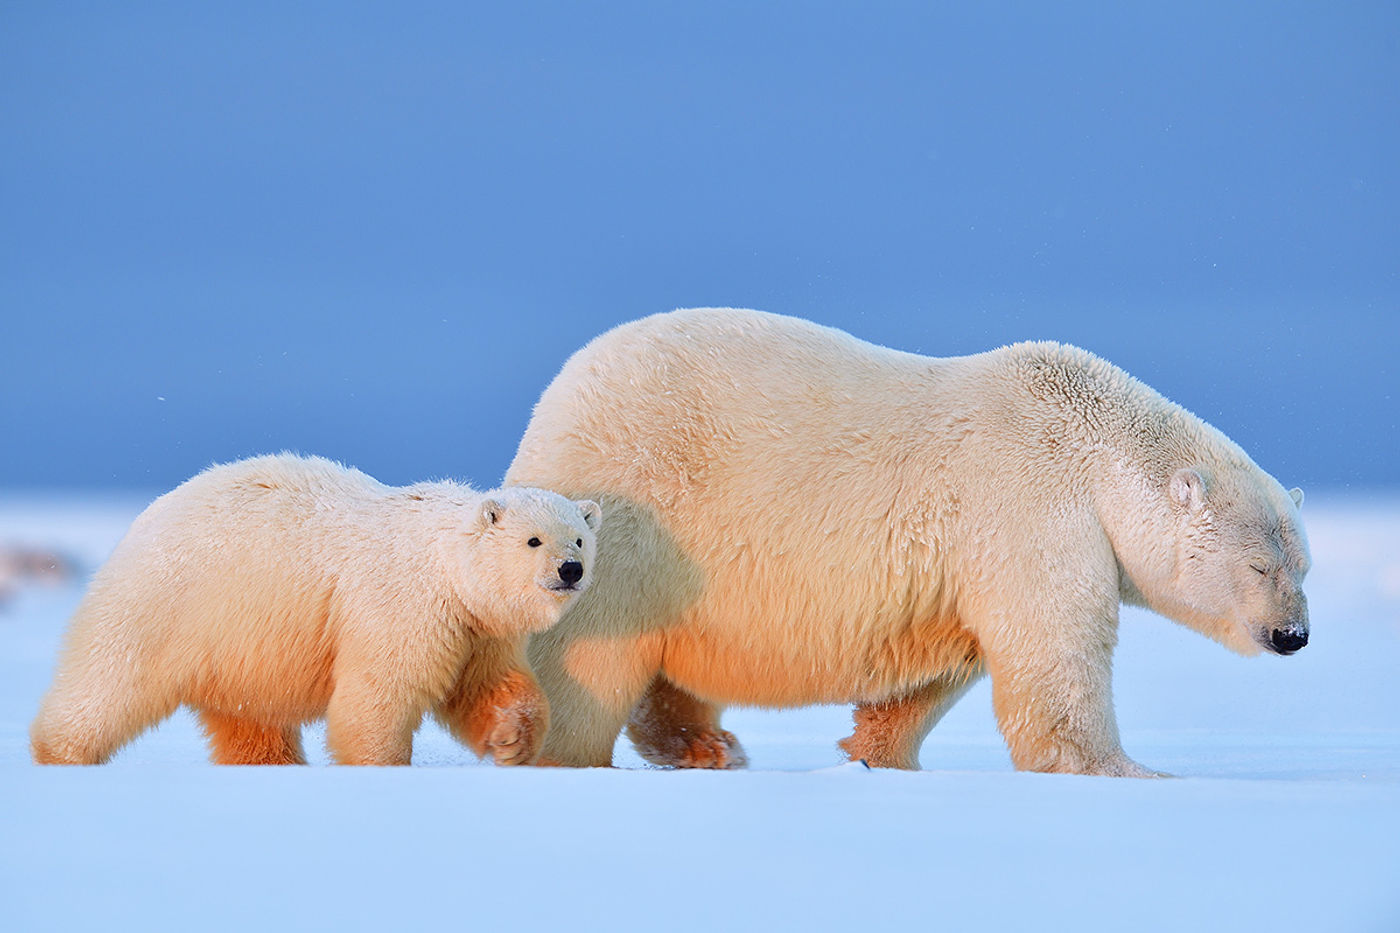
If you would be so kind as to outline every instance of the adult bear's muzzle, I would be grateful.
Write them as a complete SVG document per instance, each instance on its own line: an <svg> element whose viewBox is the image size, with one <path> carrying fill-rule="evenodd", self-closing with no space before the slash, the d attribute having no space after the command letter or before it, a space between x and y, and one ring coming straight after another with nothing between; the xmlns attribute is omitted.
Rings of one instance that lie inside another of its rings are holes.
<svg viewBox="0 0 1400 933"><path fill-rule="evenodd" d="M1291 655L1307 645L1309 637L1308 629L1305 624L1302 625L1291 623L1278 625L1272 628L1268 647L1274 652L1280 655Z"/></svg>

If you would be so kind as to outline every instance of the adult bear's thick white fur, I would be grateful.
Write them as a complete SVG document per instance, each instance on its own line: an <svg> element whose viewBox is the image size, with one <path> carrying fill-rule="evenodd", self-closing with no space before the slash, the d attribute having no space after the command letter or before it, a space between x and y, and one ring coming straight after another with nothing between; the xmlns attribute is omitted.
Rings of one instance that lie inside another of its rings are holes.
<svg viewBox="0 0 1400 933"><path fill-rule="evenodd" d="M841 744L851 756L881 766L917 767L918 746L940 716L984 670L992 677L996 715L1018 769L1123 775L1149 774L1122 753L1111 701L1111 665L1120 601L1143 604L1246 654L1265 648L1288 654L1306 642L1307 616L1301 583L1310 563L1294 492L1288 493L1224 435L1115 367L1078 348L1033 342L962 358L931 358L879 347L807 321L746 310L700 309L662 314L618 327L575 353L540 399L506 480L598 499L610 516L599 542L598 583L551 629L531 639L531 658L554 715L541 760L570 765L606 765L623 724L644 758L666 765L732 767L745 763L739 743L718 725L723 705L857 704L855 733Z"/></svg>

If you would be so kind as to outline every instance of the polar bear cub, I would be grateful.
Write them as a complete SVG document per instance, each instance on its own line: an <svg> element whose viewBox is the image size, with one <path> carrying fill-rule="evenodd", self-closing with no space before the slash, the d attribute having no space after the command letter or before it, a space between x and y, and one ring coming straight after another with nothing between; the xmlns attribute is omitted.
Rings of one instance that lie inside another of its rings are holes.
<svg viewBox="0 0 1400 933"><path fill-rule="evenodd" d="M591 580L601 510L593 501L572 501L543 489L517 488L479 492L449 481L393 488L329 460L281 454L212 467L159 498L140 515L95 578L69 626L54 681L31 728L32 754L38 763L102 763L134 737L185 704L198 712L216 763L305 763L299 727L324 716L331 757L344 764L408 764L414 732L428 711L472 750L505 765L532 761L547 725L547 705L522 654L526 636L549 627Z"/></svg>

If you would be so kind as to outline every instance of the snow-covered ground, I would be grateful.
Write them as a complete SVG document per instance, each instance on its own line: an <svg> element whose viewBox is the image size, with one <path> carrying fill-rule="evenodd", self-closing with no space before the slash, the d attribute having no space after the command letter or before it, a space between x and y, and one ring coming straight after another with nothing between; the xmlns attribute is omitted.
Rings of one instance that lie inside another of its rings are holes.
<svg viewBox="0 0 1400 933"><path fill-rule="evenodd" d="M218 768L208 765L197 728L183 713L133 744L108 768L37 768L28 761L26 727L50 675L59 635L82 590L78 584L23 586L0 610L0 929L638 929L863 929L1400 931L1400 496L1318 497L1304 506L1316 565L1309 581L1313 641L1297 657L1241 659L1190 632L1144 613L1126 611L1114 677L1120 726L1128 754L1179 779L1139 781L1014 773L995 728L985 681L963 700L927 740L921 774L877 772L842 763L833 743L848 732L849 710L731 711L725 721L746 744L753 766L745 773L669 772L645 768L623 741L616 770L499 769L482 764L434 728L419 733L412 769L328 769L316 738L309 735L310 768ZM0 542L59 549L90 570L98 565L145 501L94 497L0 497Z"/></svg>

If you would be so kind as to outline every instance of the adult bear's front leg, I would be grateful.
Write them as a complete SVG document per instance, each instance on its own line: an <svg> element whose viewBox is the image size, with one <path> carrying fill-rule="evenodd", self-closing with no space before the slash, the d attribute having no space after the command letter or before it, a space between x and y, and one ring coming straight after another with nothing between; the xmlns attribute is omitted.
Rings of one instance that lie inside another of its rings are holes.
<svg viewBox="0 0 1400 933"><path fill-rule="evenodd" d="M1118 603L1115 598L1084 593L1079 600L1046 594L1011 605L993 606L978 622L978 634L993 687L994 710L1017 770L1134 777L1161 776L1126 757L1121 747L1112 700L1111 679L1112 654L1116 641Z"/></svg>

